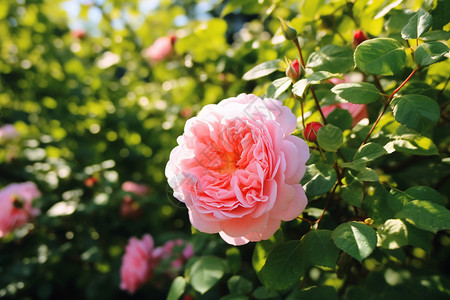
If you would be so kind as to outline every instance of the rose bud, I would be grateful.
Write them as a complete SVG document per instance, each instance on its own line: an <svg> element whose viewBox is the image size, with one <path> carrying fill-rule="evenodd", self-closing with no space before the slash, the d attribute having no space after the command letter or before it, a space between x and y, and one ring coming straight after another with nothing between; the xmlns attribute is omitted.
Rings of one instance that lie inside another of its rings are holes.
<svg viewBox="0 0 450 300"><path fill-rule="evenodd" d="M88 187L92 187L97 183L98 179L94 177L89 177L84 180L84 183L87 188Z"/></svg>
<svg viewBox="0 0 450 300"><path fill-rule="evenodd" d="M295 82L300 78L304 76L305 72L304 68L302 67L297 59L295 59L295 60L291 62L286 70L286 76L290 78L293 82Z"/></svg>
<svg viewBox="0 0 450 300"><path fill-rule="evenodd" d="M355 48L364 41L368 39L368 38L364 33L362 30L359 29L354 33L353 38L353 45Z"/></svg>
<svg viewBox="0 0 450 300"><path fill-rule="evenodd" d="M284 19L280 18L279 19L281 23L283 34L287 41L288 40L293 40L297 38L297 31L293 28L291 26L287 25Z"/></svg>
<svg viewBox="0 0 450 300"><path fill-rule="evenodd" d="M303 134L306 140L310 142L317 142L317 133L320 128L324 126L321 123L317 122L311 122L307 124L306 124Z"/></svg>

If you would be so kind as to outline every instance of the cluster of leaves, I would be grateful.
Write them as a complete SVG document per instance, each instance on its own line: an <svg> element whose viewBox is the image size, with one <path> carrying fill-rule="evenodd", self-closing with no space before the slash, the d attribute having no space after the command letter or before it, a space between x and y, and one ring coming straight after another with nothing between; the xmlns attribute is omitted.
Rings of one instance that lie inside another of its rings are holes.
<svg viewBox="0 0 450 300"><path fill-rule="evenodd" d="M155 10L145 11L145 1L95 1L69 7L85 27L83 36L71 34L70 19L61 8L67 1L0 1L0 124L12 123L21 132L22 139L14 144L0 145L0 183L2 187L12 182L34 181L44 195L34 203L42 211L35 221L0 240L0 297L28 299L123 299L127 298L176 299L319 299L390 298L449 296L448 261L450 245L448 199L449 106L448 7L444 0L427 1L263 0L220 1L208 11L208 19L200 21L195 18L205 2L161 0ZM164 179L164 167L186 120L202 107L244 92L280 99L299 117L299 129L305 122L320 121L326 125L318 132L318 144L311 143L311 156L303 182L310 202L300 219L287 223L269 240L238 247L229 247L218 237L191 231L186 211L177 207ZM172 282L154 280L132 295L119 290L121 255L130 236L140 237L145 233L151 233L157 246L174 237L185 237L194 245L195 255L185 267L184 273ZM283 58L300 58L297 47L284 40L278 17L287 18L299 34L298 40L305 62L306 76L295 82L279 73L287 68ZM144 213L129 220L119 214L124 194L120 187L127 180L149 184L151 191L148 196L130 195ZM177 35L174 56L163 62L150 64L142 53L157 38L169 34ZM351 116L346 110L336 110L322 120L319 107L339 102L366 104L369 111L369 125L352 126ZM344 76L350 72L363 73L364 82L334 85L327 79ZM372 38L353 49L352 40L354 29L361 29Z"/></svg>

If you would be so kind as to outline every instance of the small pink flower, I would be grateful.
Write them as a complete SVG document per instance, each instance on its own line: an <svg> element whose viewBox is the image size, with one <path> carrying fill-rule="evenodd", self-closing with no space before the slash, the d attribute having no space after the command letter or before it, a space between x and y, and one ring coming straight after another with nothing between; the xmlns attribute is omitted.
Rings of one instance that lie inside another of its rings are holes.
<svg viewBox="0 0 450 300"><path fill-rule="evenodd" d="M122 290L126 290L133 293L153 276L153 271L156 266L157 262L153 254L153 248L154 244L153 239L149 234L145 234L141 240L134 237L130 238L123 257L122 259L121 274L121 280L120 287Z"/></svg>
<svg viewBox="0 0 450 300"><path fill-rule="evenodd" d="M126 192L130 192L135 194L139 196L144 196L148 194L149 193L149 189L148 186L129 181L127 181L122 184L122 190Z"/></svg>
<svg viewBox="0 0 450 300"><path fill-rule="evenodd" d="M327 117L331 112L337 108L342 109L348 110L351 115L353 119L352 128L362 120L366 118L368 118L368 114L367 107L365 104L341 103L337 103L322 108L322 112L323 112L325 117Z"/></svg>
<svg viewBox="0 0 450 300"><path fill-rule="evenodd" d="M227 242L234 245L241 245L253 241L268 239L278 230L282 221L290 221L297 217L305 208L307 201L303 188L299 183L306 169L306 162L310 156L307 144L301 139L290 134L296 129L297 119L290 109L277 100L271 99L261 99L254 95L240 94L239 96L222 100L218 105L206 105L197 116L187 121L184 134L177 139L179 145L172 150L165 172L170 186L174 189L174 196L189 208L189 217L193 226L202 232L217 233Z"/></svg>
<svg viewBox="0 0 450 300"><path fill-rule="evenodd" d="M39 209L33 208L32 205L32 201L42 195L34 183L30 182L26 182L24 183L13 183L0 190L0 238L4 236L13 230L22 226L28 222L33 217L39 214Z"/></svg>
<svg viewBox="0 0 450 300"><path fill-rule="evenodd" d="M16 139L20 137L20 136L19 132L15 129L14 125L10 124L3 125L5 126L0 127L0 143L4 142L8 142Z"/></svg>
<svg viewBox="0 0 450 300"><path fill-rule="evenodd" d="M191 243L187 243L186 246L182 252L183 257L186 261L187 260L193 256L194 254L194 249L192 244Z"/></svg>
<svg viewBox="0 0 450 300"><path fill-rule="evenodd" d="M176 36L167 36L165 37L161 37L156 40L155 41L152 45L145 50L145 56L151 61L155 63L163 60L171 55L173 51L173 47L176 40Z"/></svg>

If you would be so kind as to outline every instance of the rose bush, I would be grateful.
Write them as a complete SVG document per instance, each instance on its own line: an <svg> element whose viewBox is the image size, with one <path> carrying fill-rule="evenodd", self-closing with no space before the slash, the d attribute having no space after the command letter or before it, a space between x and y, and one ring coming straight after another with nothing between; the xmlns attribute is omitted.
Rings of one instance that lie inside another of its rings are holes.
<svg viewBox="0 0 450 300"><path fill-rule="evenodd" d="M178 138L178 146L172 151L166 169L166 175L176 198L185 203L189 210L189 217L193 226L202 232L217 233L227 242L234 245L241 245L253 241L258 241L270 238L278 229L282 221L288 221L297 217L305 208L307 201L304 191L299 182L305 171L305 164L309 157L309 149L303 140L290 134L295 130L297 123L295 115L279 101L272 99L261 99L254 95L241 94L237 97L222 100L218 105L209 105L203 108L197 116L187 121L184 134Z"/></svg>

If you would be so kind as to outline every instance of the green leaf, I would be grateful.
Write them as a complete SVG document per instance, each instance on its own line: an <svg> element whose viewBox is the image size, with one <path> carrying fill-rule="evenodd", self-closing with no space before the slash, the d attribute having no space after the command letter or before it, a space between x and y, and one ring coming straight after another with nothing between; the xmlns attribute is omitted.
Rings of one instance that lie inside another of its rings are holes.
<svg viewBox="0 0 450 300"><path fill-rule="evenodd" d="M324 286L314 286L310 287L300 290L294 290L285 300L325 300L323 299L330 300L338 300L338 295L336 289L332 286L322 285Z"/></svg>
<svg viewBox="0 0 450 300"><path fill-rule="evenodd" d="M436 101L426 96L415 94L408 94L397 98L392 101L393 111L395 120L404 125L419 132L421 132L431 125L435 125L438 121L440 116L440 108Z"/></svg>
<svg viewBox="0 0 450 300"><path fill-rule="evenodd" d="M284 241L284 236L281 230L278 230L270 239L261 241L256 243L252 258L252 265L257 274L259 279L263 282L263 277L261 273L264 265L271 250L277 245Z"/></svg>
<svg viewBox="0 0 450 300"><path fill-rule="evenodd" d="M288 77L283 77L273 81L271 85L269 85L269 86L266 93L266 97L269 98L277 99L280 95L288 89L292 82L290 78Z"/></svg>
<svg viewBox="0 0 450 300"><path fill-rule="evenodd" d="M243 75L243 79L246 80L251 80L266 76L276 71L280 68L280 64L281 60L280 59L276 59L276 60L269 61L259 64L248 71Z"/></svg>
<svg viewBox="0 0 450 300"><path fill-rule="evenodd" d="M389 38L376 38L374 39L366 40L357 47L354 55L355 65L365 72L377 75L393 75L404 69L406 58L406 54L401 44L396 40Z"/></svg>
<svg viewBox="0 0 450 300"><path fill-rule="evenodd" d="M324 80L335 77L339 77L341 75L324 71L320 71L312 74L296 82L293 86L292 92L298 96L303 97L303 95L305 91L310 84L317 84Z"/></svg>
<svg viewBox="0 0 450 300"><path fill-rule="evenodd" d="M443 40L445 41L449 39L450 39L450 33L449 31L439 30L434 30L424 33L421 37L421 39L424 41L428 41L426 42L433 41Z"/></svg>
<svg viewBox="0 0 450 300"><path fill-rule="evenodd" d="M336 182L337 178L336 172L332 166L322 163L315 163L317 164L308 165L304 176L301 183L302 183L306 193L309 196L313 196L320 195L329 191L333 187Z"/></svg>
<svg viewBox="0 0 450 300"><path fill-rule="evenodd" d="M327 71L333 73L346 73L350 71L353 65L353 52L349 48L332 45L327 45L317 51L312 53L311 54L308 59L306 67L314 70L315 71Z"/></svg>
<svg viewBox="0 0 450 300"><path fill-rule="evenodd" d="M445 202L443 198L439 192L432 188L427 186L414 186L405 190L405 194L406 193L412 197L417 200L426 200L440 205L445 206Z"/></svg>
<svg viewBox="0 0 450 300"><path fill-rule="evenodd" d="M433 19L433 23L432 25L433 29L438 30L436 29L441 29L450 21L449 18L449 13L450 5L447 0L437 0L437 4L431 13Z"/></svg>
<svg viewBox="0 0 450 300"><path fill-rule="evenodd" d="M241 266L241 257L239 249L235 247L233 247L226 250L226 258L227 264L232 274L236 274L239 270Z"/></svg>
<svg viewBox="0 0 450 300"><path fill-rule="evenodd" d="M276 246L270 253L263 268L263 276L265 285L276 290L284 290L299 282L305 271L304 265L305 261L301 255L301 242L294 240Z"/></svg>
<svg viewBox="0 0 450 300"><path fill-rule="evenodd" d="M367 181L370 182L377 182L379 181L379 177L376 171L372 169L365 167L360 169L358 170L360 171L355 171L351 170L350 173L354 176L356 180L363 182Z"/></svg>
<svg viewBox="0 0 450 300"><path fill-rule="evenodd" d="M167 300L178 300L183 294L185 290L186 285L186 281L184 277L179 276L175 278L172 283L167 297Z"/></svg>
<svg viewBox="0 0 450 300"><path fill-rule="evenodd" d="M430 29L432 25L432 16L421 8L420 8L418 12L411 17L408 22L402 30L401 33L403 39L415 39L419 37L424 33Z"/></svg>
<svg viewBox="0 0 450 300"><path fill-rule="evenodd" d="M389 205L388 196L389 193L386 190L380 183L371 183L367 184L366 191L362 205L362 209L366 212L367 216L373 219L375 226L383 224L386 220L394 218L395 212Z"/></svg>
<svg viewBox="0 0 450 300"><path fill-rule="evenodd" d="M349 102L356 104L366 104L374 102L379 100L383 97L379 90L372 84L363 82L357 83L343 83L335 86L330 90L333 92L340 98Z"/></svg>
<svg viewBox="0 0 450 300"><path fill-rule="evenodd" d="M254 298L263 300L264 299L278 299L279 293L272 289L270 289L264 286L259 286L261 287L256 288L254 292L253 293Z"/></svg>
<svg viewBox="0 0 450 300"><path fill-rule="evenodd" d="M442 60L445 58L445 54L450 50L447 45L441 42L435 41L431 42L423 43L418 47L414 53L414 58L417 64L423 66L427 66L433 64Z"/></svg>
<svg viewBox="0 0 450 300"><path fill-rule="evenodd" d="M377 229L378 239L378 246L387 249L396 249L408 245L416 246L428 251L432 245L428 244L431 242L432 234L428 232L419 229L407 222L403 220L397 219L389 219L381 226Z"/></svg>
<svg viewBox="0 0 450 300"><path fill-rule="evenodd" d="M425 137L418 134L406 134L399 136L395 136L395 140L387 143L384 148L390 153L396 151L407 154L428 156L431 155L438 155L438 150L436 146L431 139Z"/></svg>
<svg viewBox="0 0 450 300"><path fill-rule="evenodd" d="M312 230L302 237L301 254L307 265L324 267L332 269L335 269L339 251L334 244L331 238L332 232L329 230Z"/></svg>
<svg viewBox="0 0 450 300"><path fill-rule="evenodd" d="M342 130L335 126L331 124L327 124L319 129L317 133L317 140L320 147L326 151L328 151L333 152L338 150L343 144L343 135Z"/></svg>
<svg viewBox="0 0 450 300"><path fill-rule="evenodd" d="M363 193L363 189L362 184L358 181L356 181L351 184L346 186L341 187L343 200L348 204L354 206L359 207L360 209L364 194Z"/></svg>
<svg viewBox="0 0 450 300"><path fill-rule="evenodd" d="M190 271L188 280L194 289L200 293L203 294L212 288L223 276L225 271L225 267L222 259L212 256L203 256L193 264Z"/></svg>
<svg viewBox="0 0 450 300"><path fill-rule="evenodd" d="M338 127L339 128L343 131L352 127L353 119L351 115L348 110L344 109L335 108L326 118L327 122Z"/></svg>
<svg viewBox="0 0 450 300"><path fill-rule="evenodd" d="M345 252L361 262L364 259L370 255L375 248L377 243L377 237L376 233L373 228L365 224L351 221L340 225L333 231L332 237L336 245Z"/></svg>
<svg viewBox="0 0 450 300"><path fill-rule="evenodd" d="M354 157L354 161L358 161L359 160L364 162L365 163L372 161L378 158L387 154L387 152L384 148L384 147L379 144L371 142L366 144L357 151Z"/></svg>
<svg viewBox="0 0 450 300"><path fill-rule="evenodd" d="M233 275L228 281L228 288L230 292L230 293L241 294L246 294L251 292L253 288L253 286L252 282L243 277L238 275Z"/></svg>
<svg viewBox="0 0 450 300"><path fill-rule="evenodd" d="M404 218L419 228L425 230L430 231L435 233L439 230L450 229L450 211L444 207L438 204L429 201L419 200L414 200L407 203L403 206L403 209L396 214L396 218Z"/></svg>

